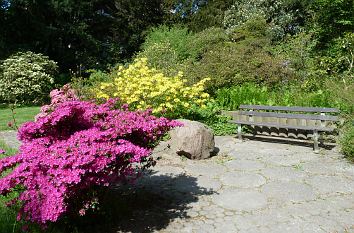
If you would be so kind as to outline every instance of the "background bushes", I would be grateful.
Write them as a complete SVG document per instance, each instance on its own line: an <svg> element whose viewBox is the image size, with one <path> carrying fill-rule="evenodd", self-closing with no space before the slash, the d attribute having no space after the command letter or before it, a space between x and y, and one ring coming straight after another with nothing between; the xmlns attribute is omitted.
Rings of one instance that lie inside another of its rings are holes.
<svg viewBox="0 0 354 233"><path fill-rule="evenodd" d="M182 70L191 85L207 77L211 79L207 84L207 90L211 93L222 87L239 84L246 82L264 83L267 85L272 85L280 81L288 81L293 78L292 73L283 58L269 49L270 41L266 34L266 24L265 20L253 20L249 21L229 35L222 28L209 28L197 33L188 32L187 28L175 27L171 28L164 26L154 29L149 33L138 57L147 57L150 66L162 70L166 75L175 74Z"/></svg>
<svg viewBox="0 0 354 233"><path fill-rule="evenodd" d="M41 54L37 54L32 52L20 52L11 56L0 64L0 102L35 103L40 103L48 99L48 95L54 84L54 76L56 73L58 68L56 62L52 61L48 57Z"/></svg>

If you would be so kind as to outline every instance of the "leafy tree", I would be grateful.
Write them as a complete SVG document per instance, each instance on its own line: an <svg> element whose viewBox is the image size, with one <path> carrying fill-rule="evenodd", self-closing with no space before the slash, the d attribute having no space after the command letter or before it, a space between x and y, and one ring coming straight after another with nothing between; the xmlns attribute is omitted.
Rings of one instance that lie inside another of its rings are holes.
<svg viewBox="0 0 354 233"><path fill-rule="evenodd" d="M83 1L75 0L10 0L6 8L3 0L0 14L4 33L3 40L10 52L20 50L31 50L49 55L51 59L57 60L63 72L74 68L82 64L81 68L102 67L114 63L121 59L129 58L138 48L144 37L143 32L150 26L161 22L163 13L160 8L161 0L152 0L148 1L140 0L133 1L125 0L87 0Z"/></svg>
<svg viewBox="0 0 354 233"><path fill-rule="evenodd" d="M249 20L253 20L261 17L265 19L268 25L268 33L274 42L275 41L283 40L288 34L293 35L301 31L301 30L305 25L306 19L309 18L308 5L307 1L291 0L241 0L234 3L225 13L223 23L225 28L230 32L231 32L244 24Z"/></svg>
<svg viewBox="0 0 354 233"><path fill-rule="evenodd" d="M314 28L319 38L320 42L320 48L324 48L330 42L334 39L340 37L346 32L354 32L354 0L315 0L312 5L313 10L315 13L314 24Z"/></svg>
<svg viewBox="0 0 354 233"><path fill-rule="evenodd" d="M231 0L172 0L165 0L164 3L165 12L168 12L165 16L166 22L172 24L178 23L186 25L189 29L193 31L198 32L210 27L222 27L222 23L224 15L224 11L228 9L232 5L233 1Z"/></svg>

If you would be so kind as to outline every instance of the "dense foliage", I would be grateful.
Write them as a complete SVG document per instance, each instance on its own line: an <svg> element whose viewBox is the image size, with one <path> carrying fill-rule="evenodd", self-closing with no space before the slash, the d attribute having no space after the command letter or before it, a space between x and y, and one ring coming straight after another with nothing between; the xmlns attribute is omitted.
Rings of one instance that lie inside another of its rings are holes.
<svg viewBox="0 0 354 233"><path fill-rule="evenodd" d="M57 64L46 56L29 52L24 53L20 52L13 55L8 58L1 63L0 64L0 102L6 102L11 103L15 102L22 103L40 103L47 99L47 95L53 87L54 79L57 69Z"/></svg>
<svg viewBox="0 0 354 233"><path fill-rule="evenodd" d="M354 161L354 122L352 121L350 122L349 122L345 129L342 132L341 142L342 148L341 148L343 153L350 159L353 161Z"/></svg>
<svg viewBox="0 0 354 233"><path fill-rule="evenodd" d="M120 60L129 58L138 48L144 37L144 31L151 26L161 22L164 14L161 7L162 0L137 0L133 1L127 0L116 0L112 1L100 0L77 1L73 0L55 0L51 1L43 0L0 0L0 59L6 58L10 54L19 50L29 50L42 53L57 61L62 72L68 73L70 68L73 72L93 68L103 68Z"/></svg>
<svg viewBox="0 0 354 233"><path fill-rule="evenodd" d="M326 107L336 107L337 103L332 102L331 94L329 90L320 90L311 92L305 91L300 87L296 86L284 87L280 87L271 89L265 86L261 86L253 84L246 84L242 85L219 89L216 94L216 101L219 106L226 110L236 110L241 104L260 105L296 106L303 106Z"/></svg>
<svg viewBox="0 0 354 233"><path fill-rule="evenodd" d="M256 19L263 18L268 24L267 33L273 41L281 40L287 35L292 35L298 33L304 25L306 17L308 17L308 7L306 11L306 1L300 1L296 0L292 1L276 0L242 0L234 3L225 13L223 23L227 31L231 33L236 29L240 27L248 21Z"/></svg>
<svg viewBox="0 0 354 233"><path fill-rule="evenodd" d="M234 1L232 0L178 0L180 1L172 0L164 0L164 8L167 13L165 16L165 22L171 24L182 24L187 26L191 30L196 32L212 27L222 27L224 12L231 6Z"/></svg>
<svg viewBox="0 0 354 233"><path fill-rule="evenodd" d="M143 45L143 49L138 56L143 56L147 57L151 66L161 70L166 74L175 74L179 71L184 71L186 79L193 84L207 77L211 78L211 81L207 83L207 89L213 92L221 87L249 82L262 83L271 85L281 81L288 82L295 78L291 69L281 55L271 51L268 47L270 44L270 40L266 35L266 31L267 25L265 20L251 20L241 26L231 35L227 35L223 29L219 28L209 28L197 33L189 33L186 28L176 27L169 28L165 26L157 28L150 33Z"/></svg>
<svg viewBox="0 0 354 233"><path fill-rule="evenodd" d="M12 200L11 204L21 203L21 208L17 220L23 219L42 224L50 222L55 222L65 214L69 212L74 214L83 215L90 209L94 207L93 202L97 202L97 194L98 188L132 180L139 175L139 170L151 164L152 160L148 159L153 143L172 127L179 125L179 123L162 118L151 116L149 111L131 112L127 110L127 105L117 109L117 100L111 99L107 103L100 105L90 102L71 100L62 102L62 97L55 96L60 99L52 102L58 104L53 111L38 117L35 122L29 122L20 128L18 137L23 143L18 154L0 160L0 173L3 174L0 180L0 194L4 195L10 193L15 189L21 190L20 195ZM11 168L14 169L9 173L3 173Z"/></svg>

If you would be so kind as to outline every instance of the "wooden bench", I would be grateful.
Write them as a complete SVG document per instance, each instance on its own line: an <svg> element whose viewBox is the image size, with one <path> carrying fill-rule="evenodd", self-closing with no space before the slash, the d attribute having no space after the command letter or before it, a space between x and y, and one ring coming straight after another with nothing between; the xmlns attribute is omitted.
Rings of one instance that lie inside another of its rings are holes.
<svg viewBox="0 0 354 233"><path fill-rule="evenodd" d="M242 134L241 130L242 125L249 125L253 127L264 127L289 130L290 129L306 131L312 131L313 133L312 137L314 142L314 150L318 152L319 132L332 132L336 127L335 123L339 120L337 116L327 114L338 114L340 110L333 108L307 107L297 107L275 106L251 105L241 105L238 111L224 111L223 114L233 117L232 118L231 122L238 125L238 131L237 129L238 138L242 140Z"/></svg>

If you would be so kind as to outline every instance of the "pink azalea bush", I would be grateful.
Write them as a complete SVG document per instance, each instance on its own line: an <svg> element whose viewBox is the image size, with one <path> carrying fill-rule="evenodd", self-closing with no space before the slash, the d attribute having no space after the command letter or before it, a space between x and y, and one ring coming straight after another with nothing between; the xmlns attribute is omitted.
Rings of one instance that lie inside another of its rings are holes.
<svg viewBox="0 0 354 233"><path fill-rule="evenodd" d="M60 89L55 89L50 92L51 103L48 105L43 105L41 108L40 113L34 118L37 119L43 117L47 115L51 112L60 104L64 102L69 101L79 100L78 96L76 95L75 90L71 88L70 84L66 84Z"/></svg>
<svg viewBox="0 0 354 233"><path fill-rule="evenodd" d="M50 222L55 222L66 214L71 213L82 215L90 208L90 203L96 200L91 191L98 187L108 186L134 179L138 176L140 171L152 161L148 158L153 144L171 128L180 125L180 123L163 118L152 116L150 111L144 111L130 112L126 106L117 109L117 100L111 99L104 104L98 105L92 102L73 99L59 102L49 113L39 116L35 122L28 122L19 129L18 138L23 142L17 155L0 159L0 195L5 195L12 192L15 187L22 190L17 198L9 204L21 203L21 208L18 215L18 220L22 219L44 225ZM1 175L9 169L13 169L8 175Z"/></svg>

